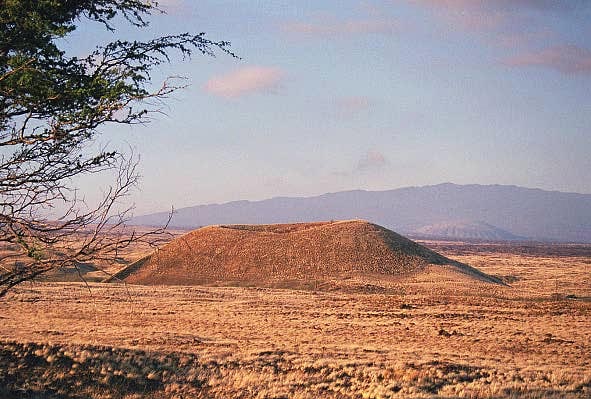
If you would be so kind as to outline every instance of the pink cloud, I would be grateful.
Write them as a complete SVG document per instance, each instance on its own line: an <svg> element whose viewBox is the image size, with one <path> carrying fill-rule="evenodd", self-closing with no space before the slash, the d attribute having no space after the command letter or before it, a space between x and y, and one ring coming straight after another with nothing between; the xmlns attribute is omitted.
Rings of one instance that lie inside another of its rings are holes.
<svg viewBox="0 0 591 399"><path fill-rule="evenodd" d="M420 4L425 4L431 6L435 6L443 8L456 8L477 7L482 6L482 4L486 2L483 0L409 0L412 2Z"/></svg>
<svg viewBox="0 0 591 399"><path fill-rule="evenodd" d="M550 68L566 74L591 74L591 50L572 45L564 45L551 47L538 51L526 53L504 60L507 65L519 67L524 66L538 66Z"/></svg>
<svg viewBox="0 0 591 399"><path fill-rule="evenodd" d="M575 0L562 1L550 0L407 0L408 2L432 8L454 26L459 26L469 30L492 30L501 26L514 28L517 24L521 25L525 22L517 16L523 17L523 11L530 10L535 10L547 12L571 12L580 7L586 7L583 2Z"/></svg>
<svg viewBox="0 0 591 399"><path fill-rule="evenodd" d="M230 98L236 98L247 94L259 92L267 92L277 88L285 73L280 68L256 66L246 66L226 74L210 78L205 85L205 90L210 93L221 97Z"/></svg>
<svg viewBox="0 0 591 399"><path fill-rule="evenodd" d="M168 14L178 15L182 15L188 11L188 5L185 0L158 0L158 8Z"/></svg>
<svg viewBox="0 0 591 399"><path fill-rule="evenodd" d="M388 164L388 162L384 155L380 152L375 150L369 150L362 156L358 163L357 167L357 171L362 172L378 169L382 168Z"/></svg>
<svg viewBox="0 0 591 399"><path fill-rule="evenodd" d="M382 170L391 163L389 161L381 152L371 149L362 155L352 170L347 170L335 171L331 173L333 176L344 177L353 177L362 174L370 174L382 171Z"/></svg>
<svg viewBox="0 0 591 399"><path fill-rule="evenodd" d="M481 9L509 11L526 8L545 10L554 10L558 11L563 10L568 11L577 8L577 0L560 1L552 0L410 0L412 2L456 10Z"/></svg>
<svg viewBox="0 0 591 399"><path fill-rule="evenodd" d="M491 0L486 1L482 0L410 0L411 2L428 7L433 8L437 14L451 25L460 27L467 30L473 30L477 31L494 29L506 22L509 17L505 7L499 7L499 4L504 2Z"/></svg>
<svg viewBox="0 0 591 399"><path fill-rule="evenodd" d="M392 19L374 18L369 19L363 19L343 21L333 20L321 20L314 22L292 22L284 24L282 28L285 32L299 34L323 36L339 36L378 33L389 34L395 32L398 27L398 23Z"/></svg>
<svg viewBox="0 0 591 399"><path fill-rule="evenodd" d="M502 47L509 48L526 48L536 43L546 43L558 40L556 33L549 29L543 28L533 32L507 32L499 33L496 38L495 43L496 44Z"/></svg>
<svg viewBox="0 0 591 399"><path fill-rule="evenodd" d="M335 105L338 110L343 113L356 113L365 110L369 108L370 102L368 98L363 96L354 96L352 97L345 97L339 98L335 100Z"/></svg>

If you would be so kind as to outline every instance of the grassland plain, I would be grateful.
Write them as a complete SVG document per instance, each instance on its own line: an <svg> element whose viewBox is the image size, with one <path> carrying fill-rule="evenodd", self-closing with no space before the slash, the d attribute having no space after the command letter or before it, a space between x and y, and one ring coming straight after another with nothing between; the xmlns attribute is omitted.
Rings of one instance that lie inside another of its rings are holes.
<svg viewBox="0 0 591 399"><path fill-rule="evenodd" d="M422 273L403 282L351 279L352 290L307 291L250 287L156 286L151 287L115 284L46 282L23 285L0 302L0 397L33 398L483 398L591 398L591 247L582 245L485 244L423 242L444 255L505 279L511 288L481 282L444 278L439 274Z"/></svg>

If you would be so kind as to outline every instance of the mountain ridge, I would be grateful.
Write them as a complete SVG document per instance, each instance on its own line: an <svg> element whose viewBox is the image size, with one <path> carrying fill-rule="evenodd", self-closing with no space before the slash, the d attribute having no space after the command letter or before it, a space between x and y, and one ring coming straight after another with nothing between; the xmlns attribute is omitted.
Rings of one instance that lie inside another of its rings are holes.
<svg viewBox="0 0 591 399"><path fill-rule="evenodd" d="M290 197L284 196L255 201L243 200L224 203L199 205L176 210L170 225L174 227L191 228L214 224L257 224L307 222L318 220L364 219L406 234L424 226L461 220L470 221L482 221L516 236L539 241L591 242L591 194L572 193L520 187L513 185L493 185L441 183L437 185L405 187L382 191L354 190L334 192L308 197ZM143 225L163 225L166 221L169 213L161 212L132 218L132 224Z"/></svg>

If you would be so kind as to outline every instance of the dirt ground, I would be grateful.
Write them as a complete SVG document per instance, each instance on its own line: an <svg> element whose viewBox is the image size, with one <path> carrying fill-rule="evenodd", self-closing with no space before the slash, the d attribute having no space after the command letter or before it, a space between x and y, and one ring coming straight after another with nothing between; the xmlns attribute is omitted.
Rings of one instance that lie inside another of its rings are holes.
<svg viewBox="0 0 591 399"><path fill-rule="evenodd" d="M307 291L236 287L148 287L114 284L63 282L40 282L22 285L0 303L0 398L549 398L591 398L591 245L509 244L422 242L438 252L502 278L510 287L459 280L435 279L427 273L374 292ZM372 279L371 287L380 285Z"/></svg>

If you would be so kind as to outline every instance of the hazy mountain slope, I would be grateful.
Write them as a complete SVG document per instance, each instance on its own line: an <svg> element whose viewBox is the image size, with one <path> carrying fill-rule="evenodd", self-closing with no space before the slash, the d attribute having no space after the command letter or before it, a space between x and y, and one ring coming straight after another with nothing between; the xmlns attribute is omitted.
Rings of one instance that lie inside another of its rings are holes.
<svg viewBox="0 0 591 399"><path fill-rule="evenodd" d="M490 240L493 241L497 240L502 241L523 240L524 237L517 236L507 231L503 230L484 222L478 221L458 221L456 222L439 223L426 226L417 229L412 233L418 236L431 237L438 238L436 237L463 239Z"/></svg>
<svg viewBox="0 0 591 399"><path fill-rule="evenodd" d="M514 186L492 185L458 185L446 183L438 185L421 187L411 187L385 191L346 191L305 198L293 198L281 197L260 201L239 201L222 204L203 205L178 209L172 221L171 226L193 228L201 225L239 223L251 224L300 222L324 220L355 219L365 219L403 233L409 233L423 226L459 220L475 220L482 221L518 236L544 240L591 242L591 195L531 189ZM150 225L162 224L166 219L167 213L158 213L134 218L134 224Z"/></svg>

